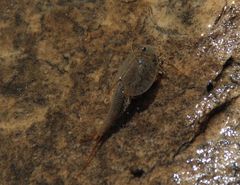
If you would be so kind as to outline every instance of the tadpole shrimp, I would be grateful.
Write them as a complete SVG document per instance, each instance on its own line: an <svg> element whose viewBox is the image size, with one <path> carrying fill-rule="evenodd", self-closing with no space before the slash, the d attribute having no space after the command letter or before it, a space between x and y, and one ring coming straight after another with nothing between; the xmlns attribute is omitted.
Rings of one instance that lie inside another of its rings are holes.
<svg viewBox="0 0 240 185"><path fill-rule="evenodd" d="M158 59L155 53L154 48L148 45L138 45L128 56L121 66L119 68L114 85L113 95L112 96L109 110L102 127L94 138L96 142L89 156L83 169L86 169L94 157L97 151L102 145L106 138L106 135L113 126L116 121L117 121L124 111L129 104L131 98L138 96L146 92L152 86L156 79L159 71L158 66Z"/></svg>

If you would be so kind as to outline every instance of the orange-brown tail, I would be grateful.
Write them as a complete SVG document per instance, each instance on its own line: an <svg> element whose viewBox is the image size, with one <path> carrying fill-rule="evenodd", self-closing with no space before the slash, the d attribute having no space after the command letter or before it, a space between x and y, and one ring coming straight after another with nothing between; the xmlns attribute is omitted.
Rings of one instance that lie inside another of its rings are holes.
<svg viewBox="0 0 240 185"><path fill-rule="evenodd" d="M94 157L96 154L99 148L102 146L103 142L103 138L101 137L99 137L96 141L96 143L93 148L90 154L87 159L85 164L81 171L82 172L89 166L91 162L94 158Z"/></svg>

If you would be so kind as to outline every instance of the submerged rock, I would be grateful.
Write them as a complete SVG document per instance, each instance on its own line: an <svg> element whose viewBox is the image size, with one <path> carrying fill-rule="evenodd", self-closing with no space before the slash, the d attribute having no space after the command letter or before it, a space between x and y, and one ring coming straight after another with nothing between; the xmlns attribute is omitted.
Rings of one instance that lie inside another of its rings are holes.
<svg viewBox="0 0 240 185"><path fill-rule="evenodd" d="M167 184L228 183L239 183L239 98L240 48L239 43L240 21L240 4L234 1L228 2L215 0L195 1L160 0L144 1L99 1L30 1L25 0L13 2L2 0L0 4L1 9L0 20L0 165L0 183L5 184L85 184L149 184ZM133 45L138 43L154 46L157 55L163 63L163 73L148 91L134 100L116 125L116 129L102 146L89 167L84 172L80 171L94 143L90 138L101 128L109 106L110 93L118 68L130 53Z"/></svg>

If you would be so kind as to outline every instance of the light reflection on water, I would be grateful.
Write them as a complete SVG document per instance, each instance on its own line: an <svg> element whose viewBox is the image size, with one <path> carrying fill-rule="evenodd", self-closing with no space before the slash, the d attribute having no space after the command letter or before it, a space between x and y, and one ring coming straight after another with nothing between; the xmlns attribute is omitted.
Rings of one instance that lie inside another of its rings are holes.
<svg viewBox="0 0 240 185"><path fill-rule="evenodd" d="M228 116L224 122L219 120L219 124L223 126L215 137L203 145L199 146L193 155L185 161L186 167L174 173L172 177L175 184L184 185L240 185L240 123L239 112L233 117ZM212 53L217 59L217 61L224 63L232 54L237 46L238 48L240 44L240 24L239 19L235 18L240 16L240 6L233 2L230 6L226 6L223 10L223 15L215 25L211 25L209 33L200 35L205 38L199 46L199 55ZM240 78L239 67L237 67L230 74L231 83L225 85L217 88L204 98L197 104L193 113L188 115L186 121L188 126L196 127L204 120L209 113L222 105L232 99L239 96L240 91L239 86Z"/></svg>
<svg viewBox="0 0 240 185"><path fill-rule="evenodd" d="M240 139L239 120L228 118L225 122L225 127L220 130L220 137L216 140L207 142L204 146L200 147L196 150L195 157L191 158L186 161L189 170L184 170L173 175L173 179L176 184L190 184L197 185L201 184L212 185L222 185L233 184L235 185L240 184Z"/></svg>
<svg viewBox="0 0 240 185"><path fill-rule="evenodd" d="M198 104L196 104L194 113L190 115L187 115L186 125L191 126L198 126L196 125L199 121L200 123L202 119L212 111L218 107L219 107L228 101L238 96L239 96L239 86L235 84L227 84L227 85L220 87L216 89L211 93L208 96L204 97L202 101Z"/></svg>
<svg viewBox="0 0 240 185"><path fill-rule="evenodd" d="M235 4L236 3L232 3L229 5L224 7L223 12L223 14L215 25L210 26L208 25L210 29L209 33L206 33L206 40L202 43L199 46L199 53L197 54L201 55L201 53L213 53L215 57L216 56L219 61L223 62L232 55L233 52L235 48L237 48L240 44L239 20L239 19L234 18L238 16L239 16L240 10L240 6ZM205 36L204 32L203 34L202 32L201 36Z"/></svg>

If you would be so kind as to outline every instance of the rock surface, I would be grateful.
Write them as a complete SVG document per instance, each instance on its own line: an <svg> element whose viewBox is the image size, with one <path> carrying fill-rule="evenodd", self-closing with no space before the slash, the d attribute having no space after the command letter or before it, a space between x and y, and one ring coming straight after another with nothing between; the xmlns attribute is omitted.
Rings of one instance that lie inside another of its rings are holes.
<svg viewBox="0 0 240 185"><path fill-rule="evenodd" d="M124 0L120 1L110 0L59 0L37 1L23 0L14 1L0 0L0 25L0 184L7 185L63 185L71 185L140 184L145 185L204 184L240 184L239 131L240 117L240 6L239 1L211 0L186 0L182 1L172 0ZM122 119L116 124L120 125L104 143L87 169L81 171L95 141L90 139L102 125L110 103L111 91L118 68L131 51L132 45L138 43L152 45L156 50L162 64L163 73L148 92L133 100Z"/></svg>

